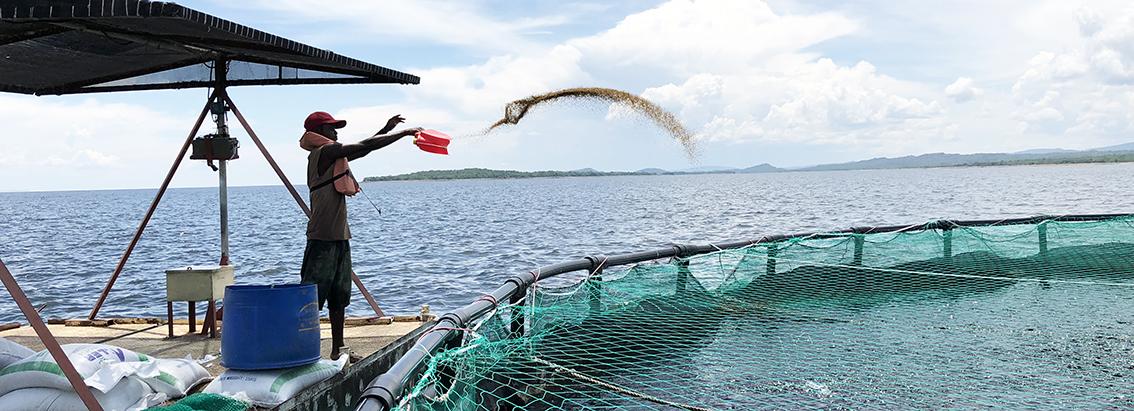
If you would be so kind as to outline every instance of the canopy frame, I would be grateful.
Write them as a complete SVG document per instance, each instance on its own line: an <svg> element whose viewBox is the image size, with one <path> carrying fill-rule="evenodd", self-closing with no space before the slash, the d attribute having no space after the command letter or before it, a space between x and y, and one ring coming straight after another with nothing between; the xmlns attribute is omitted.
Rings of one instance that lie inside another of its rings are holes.
<svg viewBox="0 0 1134 411"><path fill-rule="evenodd" d="M0 64L0 91L39 95L48 95L214 87L216 80L203 68L195 72L201 79L150 79L144 83L124 84L168 71L223 60L265 70L248 78L229 77L227 86L327 84L418 84L421 80L416 76L347 57L248 27L173 3L142 0L0 0L0 55L10 67L7 71ZM73 57L87 61L89 66L62 67L56 62ZM19 76L35 71L39 76ZM271 72L271 67L279 68L275 77Z"/></svg>

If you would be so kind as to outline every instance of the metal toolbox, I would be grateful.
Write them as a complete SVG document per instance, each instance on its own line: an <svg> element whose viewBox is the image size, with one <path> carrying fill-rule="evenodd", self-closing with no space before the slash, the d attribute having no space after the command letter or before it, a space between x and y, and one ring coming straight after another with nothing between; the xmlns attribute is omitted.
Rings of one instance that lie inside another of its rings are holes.
<svg viewBox="0 0 1134 411"><path fill-rule="evenodd" d="M196 266L171 269L166 271L167 301L204 301L212 299L222 299L227 285L234 284L234 268L230 265L224 266Z"/></svg>

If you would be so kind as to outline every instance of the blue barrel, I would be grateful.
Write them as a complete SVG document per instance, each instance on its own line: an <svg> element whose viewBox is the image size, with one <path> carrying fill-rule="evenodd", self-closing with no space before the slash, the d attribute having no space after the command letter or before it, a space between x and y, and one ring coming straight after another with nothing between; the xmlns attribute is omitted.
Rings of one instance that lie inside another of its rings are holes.
<svg viewBox="0 0 1134 411"><path fill-rule="evenodd" d="M225 289L223 324L221 339L221 365L229 369L244 370L254 370L288 368L314 363L320 359L320 328L316 286L312 284L283 284L279 285L229 285Z"/></svg>

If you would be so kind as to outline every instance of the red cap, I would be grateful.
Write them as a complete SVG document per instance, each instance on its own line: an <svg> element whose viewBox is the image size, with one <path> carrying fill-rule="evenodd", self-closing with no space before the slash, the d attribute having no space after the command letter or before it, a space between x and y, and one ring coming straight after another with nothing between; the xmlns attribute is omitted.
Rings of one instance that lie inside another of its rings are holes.
<svg viewBox="0 0 1134 411"><path fill-rule="evenodd" d="M346 120L335 120L330 114L325 112L318 111L310 114L305 120L304 125L305 130L309 131L313 131L319 127L326 124L334 124L336 128L342 128L346 126Z"/></svg>

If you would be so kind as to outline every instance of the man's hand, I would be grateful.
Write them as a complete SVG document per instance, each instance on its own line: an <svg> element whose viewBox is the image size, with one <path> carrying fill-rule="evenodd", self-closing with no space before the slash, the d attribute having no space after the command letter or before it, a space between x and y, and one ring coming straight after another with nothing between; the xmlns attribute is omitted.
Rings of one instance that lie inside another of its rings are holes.
<svg viewBox="0 0 1134 411"><path fill-rule="evenodd" d="M390 118L387 122L386 127L391 128L391 129L401 123L405 123L405 118L399 114Z"/></svg>
<svg viewBox="0 0 1134 411"><path fill-rule="evenodd" d="M408 136L415 136L422 131L423 131L423 127L412 127L414 128L410 128L400 131L398 134L403 137ZM416 136L415 139L416 141Z"/></svg>
<svg viewBox="0 0 1134 411"><path fill-rule="evenodd" d="M405 122L405 118L399 114L394 116L389 119L384 127L374 135L380 135L385 134L389 132L394 129L397 125Z"/></svg>

